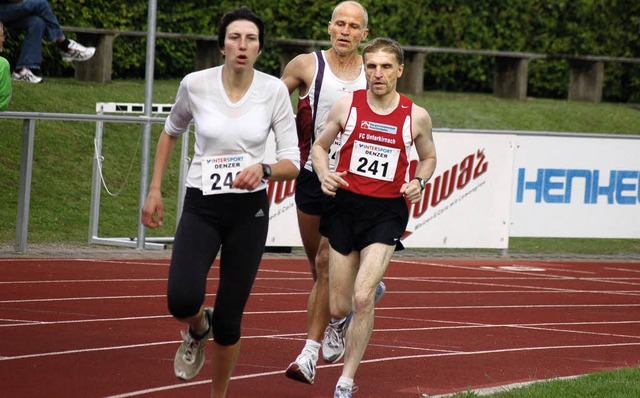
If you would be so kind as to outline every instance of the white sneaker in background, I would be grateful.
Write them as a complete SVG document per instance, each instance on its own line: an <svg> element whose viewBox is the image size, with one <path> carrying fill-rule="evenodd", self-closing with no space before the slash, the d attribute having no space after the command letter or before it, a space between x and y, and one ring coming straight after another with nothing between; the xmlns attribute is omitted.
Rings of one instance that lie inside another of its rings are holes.
<svg viewBox="0 0 640 398"><path fill-rule="evenodd" d="M345 348L345 338L347 322L346 324L346 318L341 321L331 321L325 330L322 348L322 354L324 362L329 363L336 363L343 357Z"/></svg>
<svg viewBox="0 0 640 398"><path fill-rule="evenodd" d="M15 70L12 74L12 80L15 81L20 81L32 83L39 83L44 79L41 77L39 77L34 74L31 70L27 68L23 68L20 72L15 72Z"/></svg>
<svg viewBox="0 0 640 398"><path fill-rule="evenodd" d="M95 47L86 47L73 40L69 39L69 44L67 52L61 51L61 54L63 61L70 62L80 62L89 60L95 53L96 50Z"/></svg>

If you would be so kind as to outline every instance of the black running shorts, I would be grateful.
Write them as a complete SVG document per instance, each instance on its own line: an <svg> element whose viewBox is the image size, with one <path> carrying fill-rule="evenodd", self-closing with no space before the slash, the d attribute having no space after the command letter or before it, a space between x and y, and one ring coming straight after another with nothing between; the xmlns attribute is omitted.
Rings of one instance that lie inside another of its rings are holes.
<svg viewBox="0 0 640 398"><path fill-rule="evenodd" d="M296 180L295 202L298 209L302 212L306 214L319 216L323 214L324 208L330 197L326 195L322 192L321 187L317 174L302 167Z"/></svg>
<svg viewBox="0 0 640 398"><path fill-rule="evenodd" d="M394 198L374 198L353 193L339 188L335 197L330 201L326 208L326 212L321 219L320 228L321 234L329 239L331 247L342 254L346 255L353 251L359 251L374 243L380 243L396 246L396 250L405 249L400 241L408 222L408 207L404 197Z"/></svg>

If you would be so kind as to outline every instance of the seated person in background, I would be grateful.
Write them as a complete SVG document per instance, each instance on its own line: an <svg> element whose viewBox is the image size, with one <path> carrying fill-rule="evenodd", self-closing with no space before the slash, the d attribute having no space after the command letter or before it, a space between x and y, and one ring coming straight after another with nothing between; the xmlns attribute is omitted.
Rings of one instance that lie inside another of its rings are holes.
<svg viewBox="0 0 640 398"><path fill-rule="evenodd" d="M24 32L24 36L19 57L12 75L12 80L39 83L43 80L41 76L42 48L42 41L45 37L51 41L55 41L61 54L63 61L69 62L78 61L85 61L91 58L95 52L95 47L85 47L71 39L66 38L48 2L44 0L0 0L0 21L8 28Z"/></svg>
<svg viewBox="0 0 640 398"><path fill-rule="evenodd" d="M4 58L0 56L0 111L3 111L7 109L10 100L11 94L11 83L10 66L8 61ZM4 37L4 28L2 22L0 22L0 52L2 52L5 38Z"/></svg>

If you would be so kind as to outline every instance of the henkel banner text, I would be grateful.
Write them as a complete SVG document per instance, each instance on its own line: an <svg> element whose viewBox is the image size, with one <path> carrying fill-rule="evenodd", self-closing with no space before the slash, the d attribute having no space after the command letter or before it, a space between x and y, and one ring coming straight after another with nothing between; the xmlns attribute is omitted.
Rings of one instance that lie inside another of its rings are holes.
<svg viewBox="0 0 640 398"><path fill-rule="evenodd" d="M510 235L516 237L624 238L640 238L640 141L637 137L619 138L555 136L523 136L517 138L518 145L514 166L514 180Z"/></svg>

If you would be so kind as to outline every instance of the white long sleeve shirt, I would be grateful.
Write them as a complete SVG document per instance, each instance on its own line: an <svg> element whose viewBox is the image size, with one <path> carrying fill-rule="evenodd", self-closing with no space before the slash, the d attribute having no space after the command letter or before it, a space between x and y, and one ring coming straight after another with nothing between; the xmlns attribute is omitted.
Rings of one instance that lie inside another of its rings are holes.
<svg viewBox="0 0 640 398"><path fill-rule="evenodd" d="M243 193L248 191L228 188L216 191L209 191L209 173L216 173L218 169L237 171L252 164L263 162L265 158L265 149L268 135L272 130L275 134L276 152L276 160L287 159L298 167L300 160L294 114L286 85L279 79L255 70L252 84L242 99L233 104L226 95L222 82L222 70L224 65L208 69L191 73L184 77L179 87L174 105L165 123L164 130L172 136L178 136L186 132L191 121L195 123L194 157L190 166L186 183L187 187L193 187L201 189L207 194L230 192ZM264 181L256 190L264 189L268 186Z"/></svg>

